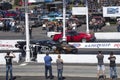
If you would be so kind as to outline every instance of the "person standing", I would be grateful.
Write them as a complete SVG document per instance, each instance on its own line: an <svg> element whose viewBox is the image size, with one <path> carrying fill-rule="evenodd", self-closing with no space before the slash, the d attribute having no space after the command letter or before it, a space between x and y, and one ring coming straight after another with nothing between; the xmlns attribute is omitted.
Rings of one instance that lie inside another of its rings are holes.
<svg viewBox="0 0 120 80"><path fill-rule="evenodd" d="M49 78L48 76L48 72L49 70L50 79L53 79L52 70L52 63L51 65L52 59L50 55L49 57L49 53L46 53L46 56L44 57L45 67L45 78L48 79Z"/></svg>
<svg viewBox="0 0 120 80"><path fill-rule="evenodd" d="M14 32L15 30L15 24L16 24L14 20L10 21L10 27L11 25L10 30Z"/></svg>
<svg viewBox="0 0 120 80"><path fill-rule="evenodd" d="M98 69L97 74L98 79L100 75L104 75L103 76L105 75L105 71L104 60L104 54L103 56L102 51L98 51L97 58L98 62L97 69L97 71Z"/></svg>
<svg viewBox="0 0 120 80"><path fill-rule="evenodd" d="M61 59L61 55L59 53L58 58L56 61L57 67L57 72L58 80L62 80L63 78L62 74L63 72L63 59Z"/></svg>
<svg viewBox="0 0 120 80"><path fill-rule="evenodd" d="M113 54L115 53L111 52L109 57L108 58L109 62L110 60L110 66L109 64L110 68L110 79L112 80L113 77L116 77L117 79L117 75L116 64L116 60L115 62L116 58Z"/></svg>
<svg viewBox="0 0 120 80"><path fill-rule="evenodd" d="M117 22L118 26L117 27L117 31L120 32L120 19L118 19Z"/></svg>
<svg viewBox="0 0 120 80"><path fill-rule="evenodd" d="M12 59L16 57L15 56L12 52L7 52L6 57L5 55L6 65L6 80L8 80L8 75L10 70L10 77L11 79L9 80L13 80L12 67ZM11 55L10 56L10 54L11 54Z"/></svg>
<svg viewBox="0 0 120 80"><path fill-rule="evenodd" d="M30 26L29 31L30 38L32 38L32 26L31 28Z"/></svg>

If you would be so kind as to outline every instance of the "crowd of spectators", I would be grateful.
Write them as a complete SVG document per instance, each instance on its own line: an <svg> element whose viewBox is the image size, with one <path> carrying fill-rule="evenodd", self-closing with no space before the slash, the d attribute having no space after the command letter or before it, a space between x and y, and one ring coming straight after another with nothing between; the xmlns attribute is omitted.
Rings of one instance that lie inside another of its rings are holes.
<svg viewBox="0 0 120 80"><path fill-rule="evenodd" d="M23 25L21 25L19 21L24 21L25 19L25 9L20 8L20 9L18 8L17 7L15 13L16 11L17 15L13 20L9 19L6 19L0 20L0 30L5 31L21 32L24 33L23 31L25 30ZM69 19L66 20L66 29L70 30L74 29L74 30L78 28L79 27L81 27L83 19L84 20L86 20L86 16L85 19L77 17L73 17L75 16L71 14L72 11L70 7L71 5L74 6L85 6L85 1L87 0L66 0L67 6L66 5L67 11L65 12L70 12L67 14L70 14ZM43 23L42 28L43 26L43 30L51 31L55 31L60 32L63 30L63 24L62 19L59 19L51 21L47 20L44 20ZM93 32L102 31L102 29L105 25L105 19L103 18L102 17L99 21L97 18L93 17L89 20L89 29L93 31ZM42 15L47 14L51 12L49 10L42 6L37 6L29 10L29 17L38 17L38 15L40 16L44 16ZM0 18L12 18L10 17L6 17L0 13ZM57 10L55 11L57 12L61 12L62 14L62 10L60 9L59 9ZM88 1L91 2L92 2L91 5L93 2L93 0ZM95 0L94 4L97 1Z"/></svg>
<svg viewBox="0 0 120 80"><path fill-rule="evenodd" d="M3 18L3 20L0 20L0 29L1 31L5 31L6 33L6 31L19 32L21 31L23 26L19 24L19 22L15 20L14 20L11 18Z"/></svg>
<svg viewBox="0 0 120 80"><path fill-rule="evenodd" d="M89 29L93 31L94 32L102 31L102 29L105 25L105 20L106 19L102 18L99 20L98 20L94 18L92 18L89 23Z"/></svg>
<svg viewBox="0 0 120 80"><path fill-rule="evenodd" d="M47 32L50 31L62 32L63 30L63 24L62 20L57 20L53 21L44 21L43 25L42 26L43 30L47 30ZM65 24L66 30L76 30L79 26L80 28L82 24L81 24L77 18L73 19L75 18L70 18L72 19L66 20L66 26Z"/></svg>

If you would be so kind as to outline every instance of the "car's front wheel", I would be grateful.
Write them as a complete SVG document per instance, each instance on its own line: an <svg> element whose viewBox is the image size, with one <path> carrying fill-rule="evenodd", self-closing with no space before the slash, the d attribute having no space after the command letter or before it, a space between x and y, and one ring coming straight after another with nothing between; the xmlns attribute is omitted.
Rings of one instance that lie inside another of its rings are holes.
<svg viewBox="0 0 120 80"><path fill-rule="evenodd" d="M62 42L62 38L60 38L59 40L60 44Z"/></svg>
<svg viewBox="0 0 120 80"><path fill-rule="evenodd" d="M87 42L87 41L84 37L82 40L83 43Z"/></svg>

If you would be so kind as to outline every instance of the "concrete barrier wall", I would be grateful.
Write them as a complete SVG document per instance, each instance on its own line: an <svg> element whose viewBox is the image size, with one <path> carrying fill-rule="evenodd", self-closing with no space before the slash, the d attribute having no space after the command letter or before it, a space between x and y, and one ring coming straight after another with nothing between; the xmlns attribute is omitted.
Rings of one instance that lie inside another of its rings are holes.
<svg viewBox="0 0 120 80"><path fill-rule="evenodd" d="M61 54L61 57L64 61L64 63L97 63L97 60L96 55L94 55L88 54L90 55L86 54L88 55L81 54L77 55L71 54ZM39 63L44 63L44 58L45 54L39 54L37 57L38 64ZM51 62L56 63L57 55L58 54L50 54L51 58L52 56L53 61ZM108 57L110 56L108 55L104 55L104 61L105 63L109 63ZM116 63L120 63L120 55L115 55L116 57Z"/></svg>
<svg viewBox="0 0 120 80"><path fill-rule="evenodd" d="M92 63L97 63L97 60L96 55L93 55L89 54L91 55L86 54L88 55L81 54L77 55L71 54L61 54L61 57L64 61L64 63L86 63L84 64L89 63L89 64ZM37 62L40 63L44 63L44 60L45 54L38 54L37 57ZM0 59L0 64L5 64L5 60L4 57L6 54L5 53L1 53L0 56L1 56ZM53 59L52 63L56 63L56 60L58 55L56 54L50 54L50 55L52 58ZM20 53L15 53L16 57L17 58L12 59L14 60L12 61L19 62L19 57ZM105 63L109 63L108 57L110 56L108 55L104 55L104 61ZM116 57L116 63L119 64L120 62L120 55L115 55Z"/></svg>
<svg viewBox="0 0 120 80"><path fill-rule="evenodd" d="M0 53L0 64L6 64L5 60L4 56L5 58L6 53ZM20 56L21 53L14 53L16 57L12 60L16 62L17 62L18 64Z"/></svg>
<svg viewBox="0 0 120 80"><path fill-rule="evenodd" d="M120 32L96 32L95 35L96 39L120 39Z"/></svg>

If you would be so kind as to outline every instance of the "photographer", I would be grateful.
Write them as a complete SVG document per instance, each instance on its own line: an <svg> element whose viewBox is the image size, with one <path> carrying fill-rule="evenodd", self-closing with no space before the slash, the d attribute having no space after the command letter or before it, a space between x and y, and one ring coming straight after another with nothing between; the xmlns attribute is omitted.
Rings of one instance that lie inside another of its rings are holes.
<svg viewBox="0 0 120 80"><path fill-rule="evenodd" d="M5 55L6 65L6 80L9 80L8 77L8 76L10 70L10 77L11 79L10 80L13 80L12 67L12 59L16 57L15 56L12 51L11 52L7 52L6 57Z"/></svg>

